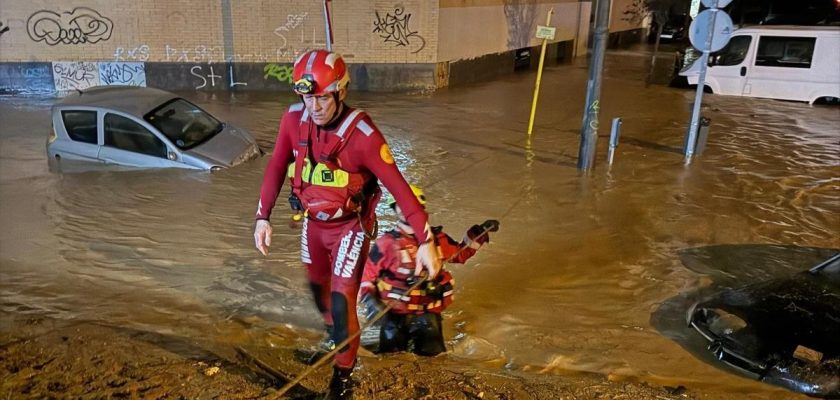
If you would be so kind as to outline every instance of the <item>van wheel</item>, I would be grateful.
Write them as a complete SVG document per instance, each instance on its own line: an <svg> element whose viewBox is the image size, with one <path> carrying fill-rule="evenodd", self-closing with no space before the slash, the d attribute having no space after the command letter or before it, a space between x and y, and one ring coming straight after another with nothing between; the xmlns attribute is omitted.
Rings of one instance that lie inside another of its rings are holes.
<svg viewBox="0 0 840 400"><path fill-rule="evenodd" d="M714 94L714 92L710 86L706 85L704 85L704 89L703 92L706 93L710 94Z"/></svg>

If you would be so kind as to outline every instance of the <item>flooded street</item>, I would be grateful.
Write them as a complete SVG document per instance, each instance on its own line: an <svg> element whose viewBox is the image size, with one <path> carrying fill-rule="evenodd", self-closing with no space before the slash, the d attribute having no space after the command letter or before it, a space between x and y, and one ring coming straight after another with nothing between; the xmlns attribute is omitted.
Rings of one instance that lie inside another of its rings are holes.
<svg viewBox="0 0 840 400"><path fill-rule="evenodd" d="M739 285L808 269L827 249L840 247L840 108L791 102L705 95L702 114L713 120L705 153L689 167L683 166L682 146L694 91L657 85L644 88L646 52L624 51L608 54L601 98L601 127L595 171L583 178L576 169L587 67L585 62L548 68L544 73L533 138L525 139L535 74L516 74L486 83L440 90L432 94L350 93L348 104L366 110L384 133L406 178L425 189L432 224L444 225L453 237L488 218L501 219L501 229L469 264L449 266L457 282L456 301L443 316L452 357L496 368L547 374L597 372L615 379L678 386L731 398L794 399L802 396L732 375L699 360L680 345L690 332L680 333L672 321L684 320L684 308L661 309L679 296L689 297L713 283ZM49 171L45 151L52 98L0 97L0 305L3 316L29 314L88 321L228 344L270 339L282 347L314 342L320 325L299 260L298 231L285 226L289 215L282 193L273 217L274 238L269 256L264 259L253 246L253 218L267 157L216 173L170 170ZM287 93L182 94L216 116L249 130L264 149L272 149L281 112L297 98ZM623 117L622 136L613 167L605 165L610 118ZM380 204L381 232L393 224L394 215ZM280 324L293 334L271 333Z"/></svg>

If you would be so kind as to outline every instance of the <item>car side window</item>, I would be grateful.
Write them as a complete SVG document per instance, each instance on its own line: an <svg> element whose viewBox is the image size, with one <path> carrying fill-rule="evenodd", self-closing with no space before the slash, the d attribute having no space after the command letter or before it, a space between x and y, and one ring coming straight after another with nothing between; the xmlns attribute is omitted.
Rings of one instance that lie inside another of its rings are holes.
<svg viewBox="0 0 840 400"><path fill-rule="evenodd" d="M105 115L104 124L104 144L119 149L143 154L165 158L167 157L167 147L160 139L147 129L138 123L128 118L118 115L109 113Z"/></svg>
<svg viewBox="0 0 840 400"><path fill-rule="evenodd" d="M70 138L74 141L92 144L97 144L97 111L74 111L66 110L61 112L64 127Z"/></svg>
<svg viewBox="0 0 840 400"><path fill-rule="evenodd" d="M759 38L758 47L755 64L757 66L781 67L796 68L810 68L815 46L816 37L785 37L763 36Z"/></svg>
<svg viewBox="0 0 840 400"><path fill-rule="evenodd" d="M709 65L730 66L741 64L745 59L748 52L751 41L751 36L743 35L732 37L728 44L724 48L717 52L710 54Z"/></svg>

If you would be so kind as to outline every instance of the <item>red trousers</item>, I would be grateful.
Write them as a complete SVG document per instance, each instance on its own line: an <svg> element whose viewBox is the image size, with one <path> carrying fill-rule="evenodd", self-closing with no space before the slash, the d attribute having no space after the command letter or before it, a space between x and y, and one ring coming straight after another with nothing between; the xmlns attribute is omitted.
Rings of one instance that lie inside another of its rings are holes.
<svg viewBox="0 0 840 400"><path fill-rule="evenodd" d="M316 304L326 324L333 326L333 339L336 346L359 330L356 308L356 301L364 267L368 254L370 240L365 232L372 232L375 222L375 215L371 212L365 219L364 228L359 218L352 218L345 221L331 222L304 219L301 236L301 258L307 268L310 285ZM360 340L358 336L335 356L335 365L341 368L350 368L354 366Z"/></svg>

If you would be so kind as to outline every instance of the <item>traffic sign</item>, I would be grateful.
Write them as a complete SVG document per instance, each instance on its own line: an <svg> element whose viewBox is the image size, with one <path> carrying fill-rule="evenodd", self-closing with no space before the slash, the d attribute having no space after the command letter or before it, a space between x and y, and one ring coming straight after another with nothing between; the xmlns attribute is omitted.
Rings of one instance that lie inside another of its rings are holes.
<svg viewBox="0 0 840 400"><path fill-rule="evenodd" d="M723 8L730 4L733 0L702 0L702 4L707 7L711 9L716 8Z"/></svg>
<svg viewBox="0 0 840 400"><path fill-rule="evenodd" d="M708 9L699 13L692 22L689 29L689 38L692 45L698 50L703 51L715 52L721 49L729 42L733 29L733 23L729 15L721 10L715 9ZM710 49L705 49L706 41L709 30L711 27L711 21L714 17L714 26L712 29L712 39Z"/></svg>

